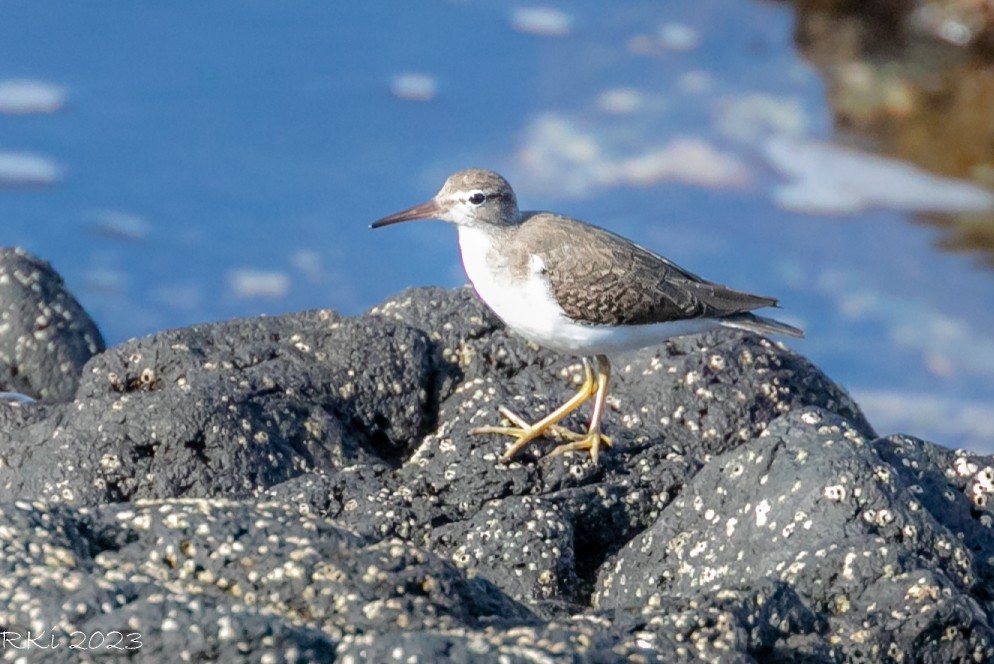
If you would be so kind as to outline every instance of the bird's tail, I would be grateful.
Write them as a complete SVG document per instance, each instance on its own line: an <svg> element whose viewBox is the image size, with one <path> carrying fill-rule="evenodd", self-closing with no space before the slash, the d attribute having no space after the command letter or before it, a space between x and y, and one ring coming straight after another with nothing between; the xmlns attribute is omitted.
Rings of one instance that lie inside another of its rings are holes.
<svg viewBox="0 0 994 664"><path fill-rule="evenodd" d="M721 325L732 328L749 331L760 334L786 335L793 337L804 337L804 333L801 329L773 319L764 317L751 313L742 313L720 318Z"/></svg>

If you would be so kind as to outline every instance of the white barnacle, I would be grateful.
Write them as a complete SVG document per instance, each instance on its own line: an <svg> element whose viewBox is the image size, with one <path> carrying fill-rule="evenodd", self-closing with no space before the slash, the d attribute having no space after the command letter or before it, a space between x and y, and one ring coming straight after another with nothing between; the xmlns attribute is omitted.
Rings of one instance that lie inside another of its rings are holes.
<svg viewBox="0 0 994 664"><path fill-rule="evenodd" d="M841 485L832 485L824 488L823 495L825 498L834 502L840 502L845 500L847 493L845 487Z"/></svg>

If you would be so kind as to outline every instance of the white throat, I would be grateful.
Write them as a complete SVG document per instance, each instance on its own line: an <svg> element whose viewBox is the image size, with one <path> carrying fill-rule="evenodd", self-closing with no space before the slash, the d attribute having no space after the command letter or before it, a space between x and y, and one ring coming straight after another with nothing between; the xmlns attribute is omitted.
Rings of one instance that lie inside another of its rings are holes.
<svg viewBox="0 0 994 664"><path fill-rule="evenodd" d="M479 296L507 325L522 335L542 345L546 345L563 315L561 308L555 300L545 274L544 265L538 256L532 256L524 273L518 268L516 273L506 247L495 246L493 234L475 226L458 226L459 241L464 269Z"/></svg>

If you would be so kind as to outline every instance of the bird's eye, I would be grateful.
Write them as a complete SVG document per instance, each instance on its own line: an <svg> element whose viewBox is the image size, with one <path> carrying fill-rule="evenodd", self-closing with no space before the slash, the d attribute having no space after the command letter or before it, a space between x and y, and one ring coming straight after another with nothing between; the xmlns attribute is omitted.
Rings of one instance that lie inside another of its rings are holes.
<svg viewBox="0 0 994 664"><path fill-rule="evenodd" d="M473 193L469 196L468 201L472 204L477 206L482 204L488 199L484 193L478 191Z"/></svg>

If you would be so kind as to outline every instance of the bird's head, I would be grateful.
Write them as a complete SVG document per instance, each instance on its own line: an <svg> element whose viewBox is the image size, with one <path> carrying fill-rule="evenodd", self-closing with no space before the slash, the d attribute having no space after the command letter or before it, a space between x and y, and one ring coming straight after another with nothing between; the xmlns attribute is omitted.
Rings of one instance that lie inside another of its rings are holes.
<svg viewBox="0 0 994 664"><path fill-rule="evenodd" d="M465 169L449 176L439 191L431 200L380 219L372 224L371 228L378 228L405 221L424 219L438 219L461 226L512 225L518 222L520 217L515 195L509 183L497 173L481 169Z"/></svg>

